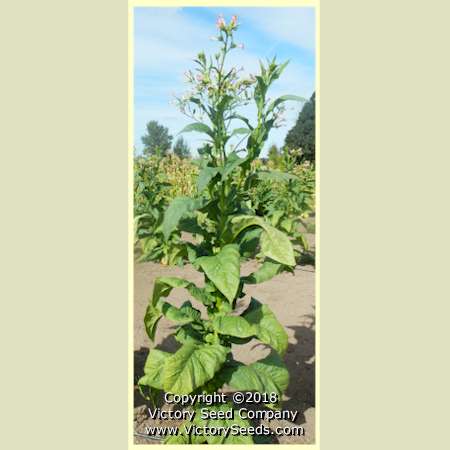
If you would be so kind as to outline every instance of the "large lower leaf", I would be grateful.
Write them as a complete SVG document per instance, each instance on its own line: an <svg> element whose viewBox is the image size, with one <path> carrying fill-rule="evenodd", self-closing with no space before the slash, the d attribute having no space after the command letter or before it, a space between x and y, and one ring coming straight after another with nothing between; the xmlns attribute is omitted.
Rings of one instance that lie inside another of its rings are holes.
<svg viewBox="0 0 450 450"><path fill-rule="evenodd" d="M256 391L269 394L275 392L281 398L282 393L287 389L289 382L289 373L283 362L277 353L272 351L270 355L263 359L247 366L239 362L234 366L224 369L220 375L232 388L241 391Z"/></svg>
<svg viewBox="0 0 450 450"><path fill-rule="evenodd" d="M256 334L256 328L244 318L239 316L218 316L213 319L212 323L214 328L219 334L242 338L246 338L252 336Z"/></svg>
<svg viewBox="0 0 450 450"><path fill-rule="evenodd" d="M266 226L261 235L261 249L264 255L280 263L290 266L295 266L296 264L293 247L287 235L286 234L271 226Z"/></svg>
<svg viewBox="0 0 450 450"><path fill-rule="evenodd" d="M225 361L228 349L218 344L209 345L209 344L198 345L193 343L186 343L174 354L167 358L164 369L164 391L176 394L188 394L205 383L213 378Z"/></svg>
<svg viewBox="0 0 450 450"><path fill-rule="evenodd" d="M230 410L233 410L232 414L233 418L227 419L203 419L199 410L197 412L193 423L199 427L207 427L213 429L226 429L233 426L236 428L244 428L248 429L251 425L249 421L239 417L238 411L234 410L233 405L229 403L207 406L203 407L215 413L230 414ZM234 435L231 433L226 437L224 432L223 434L211 435L207 435L206 440L209 445L246 444L253 444L253 439L247 435Z"/></svg>
<svg viewBox="0 0 450 450"><path fill-rule="evenodd" d="M249 307L242 315L243 318L254 327L256 337L264 343L269 345L282 355L286 352L288 344L288 336L283 326L278 321L274 314L267 305L261 303L252 297Z"/></svg>
<svg viewBox="0 0 450 450"><path fill-rule="evenodd" d="M187 197L176 197L170 204L165 213L162 225L162 229L165 239L168 240L172 232L176 229L181 218L187 214L195 211L201 207L203 203L202 199L194 199Z"/></svg>
<svg viewBox="0 0 450 450"><path fill-rule="evenodd" d="M201 267L208 277L225 297L231 302L234 300L238 290L240 282L240 262L239 247L235 244L229 244L224 246L220 252L213 256L207 256L198 258L196 262Z"/></svg>
<svg viewBox="0 0 450 450"><path fill-rule="evenodd" d="M164 377L163 373L164 367L165 362L170 355L171 354L157 349L153 349L149 352L144 368L144 376L140 378L138 384L149 386L163 391L163 383Z"/></svg>

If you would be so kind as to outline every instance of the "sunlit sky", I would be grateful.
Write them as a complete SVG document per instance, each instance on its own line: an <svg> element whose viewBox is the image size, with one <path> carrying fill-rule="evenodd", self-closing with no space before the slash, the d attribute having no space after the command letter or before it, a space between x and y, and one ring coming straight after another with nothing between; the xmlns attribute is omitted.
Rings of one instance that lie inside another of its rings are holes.
<svg viewBox="0 0 450 450"><path fill-rule="evenodd" d="M209 39L217 33L215 22L218 15L223 14L227 22L236 13L240 27L235 33L235 42L244 44L244 49L234 49L229 58L229 64L244 68L244 74L257 73L260 59L276 57L281 62L289 58L290 62L280 79L275 82L269 93L270 98L291 94L309 98L315 89L315 13L313 8L302 7L294 8L193 8L166 8L140 7L134 9L134 147L139 154L143 147L141 140L147 122L155 120L167 127L175 139L184 126L193 121L180 113L172 103L175 95L180 96L188 90L184 74L186 70L194 68L193 60L202 49L208 55L217 52L218 43ZM265 155L270 144L282 145L288 131L294 124L302 105L295 102L288 102L286 114L286 123L283 127L272 130L263 153ZM187 140L193 154L202 144L203 135L196 133L187 133L182 135ZM254 108L246 107L244 113L252 119Z"/></svg>

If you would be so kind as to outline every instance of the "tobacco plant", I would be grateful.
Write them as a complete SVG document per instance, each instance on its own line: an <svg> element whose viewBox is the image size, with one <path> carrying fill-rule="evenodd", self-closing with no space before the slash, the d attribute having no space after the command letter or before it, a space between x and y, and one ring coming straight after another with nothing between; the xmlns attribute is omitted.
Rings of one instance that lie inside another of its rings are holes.
<svg viewBox="0 0 450 450"><path fill-rule="evenodd" d="M197 70L186 73L192 90L178 101L181 111L194 120L183 132L195 131L205 134L206 140L203 148L196 197L181 196L174 199L165 212L161 227L166 240L175 231L186 231L198 237L198 243L185 243L188 257L193 266L204 275L203 287L183 278L167 277L157 278L144 318L145 328L150 339L154 342L159 320L164 316L176 325L174 336L181 346L174 354L153 348L149 353L139 387L154 397L160 390L177 394L213 393L226 386L234 390L276 394L280 401L289 381L289 373L282 360L288 345L287 333L268 306L253 297L244 313L236 314L237 301L245 295L245 286L266 281L283 271L292 271L296 263L292 244L287 235L262 218L254 214L248 194L249 187L264 174L252 169L271 130L279 121L285 100L301 100L297 96L287 95L269 102L267 94L270 87L280 76L288 63L278 64L275 59L260 64L260 72L256 76L242 77L237 69L227 66L226 59L230 52L240 46L234 42L234 31L239 27L234 16L227 25L222 17L217 20L219 49L215 55L208 57L201 51L195 60ZM248 342L254 338L270 347L272 352L266 357L249 365L234 360L231 346ZM180 435L167 439L168 443L252 443L252 438L248 436L187 436L180 427ZM247 276L241 276L240 265L249 243L256 240L264 259L257 271ZM178 308L172 305L168 299L173 288L185 288L192 298ZM256 107L256 124L240 114L240 109L251 102ZM206 307L207 317L203 317L191 300L198 302ZM226 410L234 406L229 403L209 408ZM250 424L236 417L232 422L244 427ZM242 138L236 146L230 146L230 140L237 136ZM201 426L208 424L197 415L195 423ZM280 402L275 402L271 407L278 408Z"/></svg>

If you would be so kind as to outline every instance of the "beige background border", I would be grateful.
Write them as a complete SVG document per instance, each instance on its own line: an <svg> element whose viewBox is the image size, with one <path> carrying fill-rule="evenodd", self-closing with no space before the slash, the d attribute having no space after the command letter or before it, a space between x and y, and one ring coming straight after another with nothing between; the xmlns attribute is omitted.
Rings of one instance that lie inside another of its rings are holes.
<svg viewBox="0 0 450 450"><path fill-rule="evenodd" d="M321 0L321 332L321 449L448 448L448 314L449 186L448 79L449 10L443 2L374 2ZM2 425L0 448L126 449L127 438L127 3L106 1L48 2L10 2L2 7L1 46L2 127L1 142L2 246L1 317L2 372L1 395Z"/></svg>

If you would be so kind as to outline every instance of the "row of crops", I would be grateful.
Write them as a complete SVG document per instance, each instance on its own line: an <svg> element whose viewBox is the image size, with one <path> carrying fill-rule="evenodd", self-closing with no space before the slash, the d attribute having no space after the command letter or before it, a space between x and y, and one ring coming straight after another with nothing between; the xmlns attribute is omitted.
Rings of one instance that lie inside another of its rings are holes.
<svg viewBox="0 0 450 450"><path fill-rule="evenodd" d="M203 190L204 178L199 176L201 160L182 159L174 155L163 157L136 157L134 163L134 218L136 254L138 261L153 261L168 265L182 265L189 260L189 247L192 240L202 240L202 235L198 233L198 227L208 219L201 211L194 212L190 218L182 221L179 227L166 236L163 231L164 214L173 199L180 197L195 197ZM315 192L315 169L310 163L296 164L294 151L284 157L276 166L270 162L265 164L260 160L256 160L252 163L248 182L244 187L240 181L240 171L233 172L232 186L247 212L263 218L269 223L287 233L295 246L297 259L303 256L312 256L304 234L315 230L313 221ZM258 250L253 239L246 239L244 257L258 257ZM211 233L214 227L211 223Z"/></svg>

